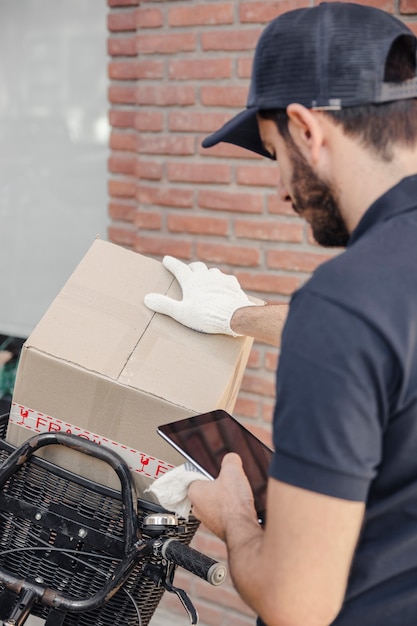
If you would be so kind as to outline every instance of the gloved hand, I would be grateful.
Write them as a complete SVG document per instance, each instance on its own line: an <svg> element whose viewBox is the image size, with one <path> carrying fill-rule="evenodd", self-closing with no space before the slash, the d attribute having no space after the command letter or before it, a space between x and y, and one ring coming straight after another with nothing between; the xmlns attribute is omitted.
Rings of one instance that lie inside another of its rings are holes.
<svg viewBox="0 0 417 626"><path fill-rule="evenodd" d="M152 293L145 296L145 305L153 311L167 315L184 325L199 332L215 334L217 333L238 336L230 327L230 322L234 312L240 307L255 306L242 290L236 277L222 273L218 268L209 269L203 262L194 262L188 265L171 256L164 256L163 264L175 277L181 286L183 298L179 301L164 295Z"/></svg>
<svg viewBox="0 0 417 626"><path fill-rule="evenodd" d="M174 512L181 517L188 520L191 509L191 503L187 495L188 488L193 481L198 480L209 480L206 476L199 471L193 464L188 461L184 464L176 467L167 472L155 480L150 487L144 491L149 492L156 496L159 503L166 509Z"/></svg>

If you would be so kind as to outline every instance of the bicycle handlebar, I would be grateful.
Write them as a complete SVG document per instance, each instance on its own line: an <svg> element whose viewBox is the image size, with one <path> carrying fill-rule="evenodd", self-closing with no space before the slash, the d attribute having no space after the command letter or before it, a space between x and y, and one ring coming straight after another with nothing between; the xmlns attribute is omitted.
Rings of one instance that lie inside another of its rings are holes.
<svg viewBox="0 0 417 626"><path fill-rule="evenodd" d="M163 557L173 562L213 585L217 586L223 583L227 574L227 570L224 565L218 562L173 538L169 538L166 540L158 540L155 542L157 549Z"/></svg>
<svg viewBox="0 0 417 626"><path fill-rule="evenodd" d="M138 534L137 509L137 493L131 476L130 469L122 458L112 450L85 439L70 434L59 432L49 432L35 435L13 451L3 463L0 469L0 491L11 476L20 466L24 465L37 450L48 445L62 445L82 453L99 459L110 465L116 473L120 481L123 506L123 520L125 551L126 555L132 546L136 543Z"/></svg>

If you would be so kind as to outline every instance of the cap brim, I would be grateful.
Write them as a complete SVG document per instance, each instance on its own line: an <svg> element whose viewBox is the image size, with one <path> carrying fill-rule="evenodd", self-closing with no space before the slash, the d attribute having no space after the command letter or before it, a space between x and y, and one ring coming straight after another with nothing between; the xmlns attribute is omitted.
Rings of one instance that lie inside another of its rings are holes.
<svg viewBox="0 0 417 626"><path fill-rule="evenodd" d="M221 142L227 142L244 148L274 160L274 158L265 148L260 137L256 115L258 109L251 108L246 109L230 120L221 128L217 131L203 140L202 145L205 149L211 147Z"/></svg>

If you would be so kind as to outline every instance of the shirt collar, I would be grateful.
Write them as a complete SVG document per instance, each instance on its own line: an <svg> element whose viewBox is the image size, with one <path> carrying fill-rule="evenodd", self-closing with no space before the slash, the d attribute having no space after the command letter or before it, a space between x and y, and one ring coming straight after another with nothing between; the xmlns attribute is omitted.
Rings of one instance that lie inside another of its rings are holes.
<svg viewBox="0 0 417 626"><path fill-rule="evenodd" d="M349 238L348 247L354 243L366 232L376 225L385 221L398 214L406 212L413 209L417 209L417 173L402 180L380 197L368 208Z"/></svg>

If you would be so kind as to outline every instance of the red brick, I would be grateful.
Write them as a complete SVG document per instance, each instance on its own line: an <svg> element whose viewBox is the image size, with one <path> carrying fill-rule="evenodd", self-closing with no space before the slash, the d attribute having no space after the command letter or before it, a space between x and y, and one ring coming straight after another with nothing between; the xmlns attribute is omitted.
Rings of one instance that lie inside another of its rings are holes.
<svg viewBox="0 0 417 626"><path fill-rule="evenodd" d="M273 214L283 215L296 216L296 214L292 206L291 202L287 201L283 201L278 197L278 193L273 195L267 195L267 205L268 213Z"/></svg>
<svg viewBox="0 0 417 626"><path fill-rule="evenodd" d="M221 30L202 33L201 37L202 49L206 51L222 51L233 51L252 50L254 49L262 31L260 29L252 30L240 30L227 31Z"/></svg>
<svg viewBox="0 0 417 626"><path fill-rule="evenodd" d="M272 437L271 428L264 425L250 424L245 424L246 427L259 439L268 446L272 448ZM273 384L275 389L275 381ZM275 390L274 393L275 395Z"/></svg>
<svg viewBox="0 0 417 626"><path fill-rule="evenodd" d="M120 150L137 151L137 135L133 133L125 132L121 132L113 131L110 136L109 144L111 149L116 150Z"/></svg>
<svg viewBox="0 0 417 626"><path fill-rule="evenodd" d="M332 254L317 253L301 251L279 250L271 250L267 252L267 264L270 269L279 269L304 272L313 272L319 265L333 256Z"/></svg>
<svg viewBox="0 0 417 626"><path fill-rule="evenodd" d="M178 105L182 106L187 105L191 105L195 103L195 94L194 87L189 85L183 85L179 86L175 85L170 86L164 85L152 86L154 85L139 85L136 89L136 103L142 105L169 106L173 106Z"/></svg>
<svg viewBox="0 0 417 626"><path fill-rule="evenodd" d="M411 29L416 36L417 36L417 23L413 22L406 22L407 26Z"/></svg>
<svg viewBox="0 0 417 626"><path fill-rule="evenodd" d="M148 212L141 210L137 211L134 217L134 223L139 229L148 230L160 230L162 226L162 217L160 213Z"/></svg>
<svg viewBox="0 0 417 626"><path fill-rule="evenodd" d="M200 190L198 194L198 203L200 207L213 210L261 214L263 210L263 199L260 194L253 194L237 193L214 191L208 191Z"/></svg>
<svg viewBox="0 0 417 626"><path fill-rule="evenodd" d="M109 121L111 126L119 128L133 128L134 126L135 112L132 110L111 110L109 114Z"/></svg>
<svg viewBox="0 0 417 626"><path fill-rule="evenodd" d="M229 229L229 221L225 219L200 216L171 214L167 216L167 227L170 232L181 233L185 233L207 235L227 236Z"/></svg>
<svg viewBox="0 0 417 626"><path fill-rule="evenodd" d="M107 51L110 56L136 56L137 52L136 41L134 37L109 37L107 44Z"/></svg>
<svg viewBox="0 0 417 626"><path fill-rule="evenodd" d="M136 161L135 172L136 177L140 179L151 180L160 180L162 176L162 164L157 162L149 161L145 161L142 159Z"/></svg>
<svg viewBox="0 0 417 626"><path fill-rule="evenodd" d="M265 356L265 368L270 371L276 371L278 362L278 356L277 351L267 350Z"/></svg>
<svg viewBox="0 0 417 626"><path fill-rule="evenodd" d="M164 66L162 61L149 59L144 61L116 61L110 62L108 68L109 78L115 80L126 80L149 79L163 79Z"/></svg>
<svg viewBox="0 0 417 626"><path fill-rule="evenodd" d="M262 414L263 420L267 422L272 423L275 406L275 402L269 402L265 400L262 403Z"/></svg>
<svg viewBox="0 0 417 626"><path fill-rule="evenodd" d="M275 381L272 379L267 379L266 376L257 376L245 374L242 381L242 390L247 392L254 393L264 396L274 397L275 393Z"/></svg>
<svg viewBox="0 0 417 626"><path fill-rule="evenodd" d="M133 246L135 251L145 254L161 256L170 255L187 260L191 259L192 255L192 242L177 240L160 237L148 237L138 234L134 239Z"/></svg>
<svg viewBox="0 0 417 626"><path fill-rule="evenodd" d="M149 154L172 155L190 155L194 154L195 150L194 146L195 142L193 136L185 136L156 134L154 135L142 135L138 137L137 147L138 153Z"/></svg>
<svg viewBox="0 0 417 626"><path fill-rule="evenodd" d="M180 182L201 183L206 184L210 183L225 184L230 183L231 177L231 167L226 165L218 164L206 164L194 163L172 162L167 164L167 170L168 180L174 182Z"/></svg>
<svg viewBox="0 0 417 626"><path fill-rule="evenodd" d="M301 286L301 279L293 276L283 275L278 275L271 273L266 274L258 273L251 274L242 272L236 272L236 275L241 285L244 290L250 292L286 295L292 295L293 292Z"/></svg>
<svg viewBox="0 0 417 626"><path fill-rule="evenodd" d="M254 626L254 620L253 616L245 616L230 612L227 612L224 616L224 621L222 622L222 626ZM215 621L211 623L216 623Z"/></svg>
<svg viewBox="0 0 417 626"><path fill-rule="evenodd" d="M116 12L109 14L107 23L108 25L108 29L110 32L125 31L132 31L136 30L136 18L135 14L136 10L132 10L130 11Z"/></svg>
<svg viewBox="0 0 417 626"><path fill-rule="evenodd" d="M218 244L201 242L197 242L196 249L198 258L211 264L227 264L248 267L256 267L260 261L260 252L258 248L241 247L230 244Z"/></svg>
<svg viewBox="0 0 417 626"><path fill-rule="evenodd" d="M250 417L253 418L257 417L259 413L259 401L243 397L243 395L239 395L236 402L233 414L236 416Z"/></svg>
<svg viewBox="0 0 417 626"><path fill-rule="evenodd" d="M150 132L154 132L163 130L164 124L164 118L163 113L150 110L139 110L135 113L134 120L134 128L139 131Z"/></svg>
<svg viewBox="0 0 417 626"><path fill-rule="evenodd" d="M239 78L247 78L247 79L251 78L253 61L253 55L249 57L239 58L237 64L237 74Z"/></svg>
<svg viewBox="0 0 417 626"><path fill-rule="evenodd" d="M135 96L136 88L132 86L116 85L110 85L108 92L108 98L111 103L118 104L135 104Z"/></svg>
<svg viewBox="0 0 417 626"><path fill-rule="evenodd" d="M174 111L169 114L169 131L190 132L203 132L210 133L216 130L230 119L230 114L217 113L178 111Z"/></svg>
<svg viewBox="0 0 417 626"><path fill-rule="evenodd" d="M108 232L109 240L116 244L125 246L132 247L134 243L136 234L135 232L126 228L119 227L113 226L109 226Z"/></svg>
<svg viewBox="0 0 417 626"><path fill-rule="evenodd" d="M164 34L139 35L136 40L138 53L147 54L174 54L180 52L193 52L196 48L196 35L193 33L162 33Z"/></svg>
<svg viewBox="0 0 417 626"><path fill-rule="evenodd" d="M110 156L108 160L108 168L110 172L116 173L133 174L135 170L135 165L136 159L134 155L126 153L119 153L113 152Z"/></svg>
<svg viewBox="0 0 417 626"><path fill-rule="evenodd" d="M251 369L260 367L261 352L257 349L253 348L250 353L247 365L247 367L251 368Z"/></svg>
<svg viewBox="0 0 417 626"><path fill-rule="evenodd" d="M271 213L275 215L291 215L293 218L297 215L292 206L291 202L284 202L280 200L277 193L273 195L268 195L267 199L268 213ZM305 224L304 220L299 217L301 223Z"/></svg>
<svg viewBox="0 0 417 626"><path fill-rule="evenodd" d="M227 581L220 587L216 587L209 585L204 581L196 580L195 588L199 598L212 602L215 605L220 605L224 607L228 607L247 615L253 615L253 619L255 619L254 614L239 596L234 588Z"/></svg>
<svg viewBox="0 0 417 626"><path fill-rule="evenodd" d="M395 4L394 0L363 0L359 3L364 4L369 6L373 6L389 13L393 13L395 10Z"/></svg>
<svg viewBox="0 0 417 626"><path fill-rule="evenodd" d="M200 4L185 6L178 6L169 10L168 15L168 22L170 26L177 26L181 27L185 26L208 25L212 25L229 24L233 23L233 14L234 10L233 3L215 4L198 3Z"/></svg>
<svg viewBox="0 0 417 626"><path fill-rule="evenodd" d="M196 600L193 596L193 601L195 601L197 611L200 619L203 624L218 624L222 623L223 613L224 615L224 610L220 607L213 603L203 602L198 596Z"/></svg>
<svg viewBox="0 0 417 626"><path fill-rule="evenodd" d="M318 244L315 239L310 225L306 223L305 225L306 231L306 237L308 244L312 245L313 246L318 246Z"/></svg>
<svg viewBox="0 0 417 626"><path fill-rule="evenodd" d="M109 195L113 197L136 197L136 183L132 181L126 180L110 180L108 184Z"/></svg>
<svg viewBox="0 0 417 626"><path fill-rule="evenodd" d="M140 7L136 12L136 28L157 28L162 26L164 21L163 12L158 8L154 8Z"/></svg>
<svg viewBox="0 0 417 626"><path fill-rule="evenodd" d="M227 559L227 551L224 543L214 535L203 528L194 536L191 546L197 550L212 557L224 563Z"/></svg>
<svg viewBox="0 0 417 626"><path fill-rule="evenodd" d="M137 193L137 200L142 204L155 205L182 208L190 208L193 206L194 194L193 190L185 189L175 189L164 187L148 187L141 185L139 185Z"/></svg>
<svg viewBox="0 0 417 626"><path fill-rule="evenodd" d="M227 85L223 86L211 85L203 85L200 90L200 95L201 103L205 106L237 107L244 108L247 100L248 90L246 86L239 86Z"/></svg>
<svg viewBox="0 0 417 626"><path fill-rule="evenodd" d="M239 165L236 170L237 178L237 182L242 185L259 186L266 186L277 187L279 179L279 170L276 164L270 165L265 161L259 165L249 165L247 166Z"/></svg>
<svg viewBox="0 0 417 626"><path fill-rule="evenodd" d="M293 223L278 221L254 220L236 219L235 224L235 233L237 237L242 238L256 239L269 241L273 241L299 243L303 242L303 225L298 223Z"/></svg>
<svg viewBox="0 0 417 626"><path fill-rule="evenodd" d="M413 14L417 13L417 0L400 0L399 8L401 14Z"/></svg>
<svg viewBox="0 0 417 626"><path fill-rule="evenodd" d="M302 7L309 6L308 0L278 0L269 2L261 1L257 1L241 2L239 9L239 15L241 23L264 23L269 22L278 15L297 8Z"/></svg>
<svg viewBox="0 0 417 626"><path fill-rule="evenodd" d="M171 60L168 67L169 77L172 80L199 80L214 79L218 80L232 77L232 60L228 58L215 59L211 58L198 58L196 59L185 59Z"/></svg>
<svg viewBox="0 0 417 626"><path fill-rule="evenodd" d="M136 203L119 201L120 202L110 202L108 208L109 216L114 220L119 221L123 221L132 222L136 209Z"/></svg>

